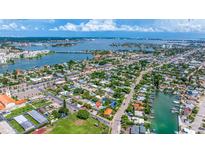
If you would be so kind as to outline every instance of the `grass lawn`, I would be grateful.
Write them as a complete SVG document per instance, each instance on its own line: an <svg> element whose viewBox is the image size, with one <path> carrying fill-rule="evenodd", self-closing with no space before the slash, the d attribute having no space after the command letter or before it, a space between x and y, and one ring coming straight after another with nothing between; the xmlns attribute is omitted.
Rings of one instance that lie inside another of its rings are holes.
<svg viewBox="0 0 205 154"><path fill-rule="evenodd" d="M23 127L20 127L22 126L15 121L16 120L12 120L11 119L10 124L18 133L23 133L24 131Z"/></svg>
<svg viewBox="0 0 205 154"><path fill-rule="evenodd" d="M6 118L9 119L22 114L29 111L35 109L30 105L26 105L26 106L19 108L18 108L14 110L12 110L10 114L6 115Z"/></svg>
<svg viewBox="0 0 205 154"><path fill-rule="evenodd" d="M100 123L96 120L92 118L90 118L86 120L82 120L77 118L75 113L71 115L68 116L70 117L63 119L61 119L54 124L54 126L52 126L52 130L48 133L51 134L103 134L108 133L108 127L103 124ZM97 126L95 126L95 124L100 124Z"/></svg>
<svg viewBox="0 0 205 154"><path fill-rule="evenodd" d="M35 125L38 125L39 124L34 118L27 114L24 116L31 122Z"/></svg>
<svg viewBox="0 0 205 154"><path fill-rule="evenodd" d="M46 106L51 104L51 102L46 100L37 100L39 101L32 102L32 105L36 108L38 108Z"/></svg>

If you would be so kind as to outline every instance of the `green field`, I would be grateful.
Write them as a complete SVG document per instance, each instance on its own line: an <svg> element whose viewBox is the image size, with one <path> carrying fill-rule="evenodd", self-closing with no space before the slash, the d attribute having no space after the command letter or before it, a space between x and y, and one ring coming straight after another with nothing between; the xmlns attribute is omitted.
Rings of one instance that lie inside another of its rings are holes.
<svg viewBox="0 0 205 154"><path fill-rule="evenodd" d="M108 133L108 127L101 123L100 123L96 120L92 118L90 118L86 120L81 120L77 118L75 114L71 114L73 115L69 115L69 117L65 119L61 119L55 123L52 129L49 133L52 134L104 134ZM95 125L98 124L98 126Z"/></svg>
<svg viewBox="0 0 205 154"><path fill-rule="evenodd" d="M34 109L31 105L26 105L26 106L19 108L18 108L14 110L12 110L10 114L6 115L6 118L9 119L22 114L26 112L30 111Z"/></svg>
<svg viewBox="0 0 205 154"><path fill-rule="evenodd" d="M15 120L11 120L10 123L11 126L17 131L19 132L17 133L21 133L24 132L23 126L22 128L21 125L16 122Z"/></svg>

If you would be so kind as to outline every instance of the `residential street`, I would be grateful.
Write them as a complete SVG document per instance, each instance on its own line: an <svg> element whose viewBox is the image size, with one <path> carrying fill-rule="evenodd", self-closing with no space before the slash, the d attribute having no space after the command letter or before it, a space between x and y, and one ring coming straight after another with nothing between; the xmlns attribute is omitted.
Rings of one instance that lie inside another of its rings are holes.
<svg viewBox="0 0 205 154"><path fill-rule="evenodd" d="M196 132L200 131L199 130L199 126L200 128L203 121L201 120L205 119L205 114L204 116L205 110L205 96L202 96L200 99L199 110L195 118L193 124L192 122L191 128Z"/></svg>

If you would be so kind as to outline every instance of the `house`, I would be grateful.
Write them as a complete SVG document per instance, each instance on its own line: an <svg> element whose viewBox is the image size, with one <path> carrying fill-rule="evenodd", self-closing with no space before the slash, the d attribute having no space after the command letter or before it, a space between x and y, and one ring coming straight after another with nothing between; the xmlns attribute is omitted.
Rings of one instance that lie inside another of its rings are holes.
<svg viewBox="0 0 205 154"><path fill-rule="evenodd" d="M102 103L104 104L107 99L108 98L103 97L105 98L102 98Z"/></svg>
<svg viewBox="0 0 205 154"><path fill-rule="evenodd" d="M140 124L142 125L133 125L130 129L130 134L145 134L146 132L146 127L145 129L144 125Z"/></svg>
<svg viewBox="0 0 205 154"><path fill-rule="evenodd" d="M37 82L41 82L42 80L42 78L30 78L31 81L37 83Z"/></svg>
<svg viewBox="0 0 205 154"><path fill-rule="evenodd" d="M28 114L35 119L38 123L43 124L47 123L48 121L44 116L35 110L31 110L33 111L29 111Z"/></svg>
<svg viewBox="0 0 205 154"><path fill-rule="evenodd" d="M0 95L0 110L11 108L15 106L15 105L19 105L24 103L27 101L23 99L21 100L17 100L17 101L10 97L6 95Z"/></svg>
<svg viewBox="0 0 205 154"><path fill-rule="evenodd" d="M107 108L104 112L105 117L106 116L110 116L112 112L112 109L111 108Z"/></svg>
<svg viewBox="0 0 205 154"><path fill-rule="evenodd" d="M142 101L146 100L145 99L145 97L143 96L139 96L138 95L137 100Z"/></svg>
<svg viewBox="0 0 205 154"><path fill-rule="evenodd" d="M187 115L191 114L192 110L189 108L184 108L183 114L189 116Z"/></svg>
<svg viewBox="0 0 205 154"><path fill-rule="evenodd" d="M130 129L130 134L139 134L140 133L139 130L139 126L135 125L133 125Z"/></svg>
<svg viewBox="0 0 205 154"><path fill-rule="evenodd" d="M137 101L135 102L137 103L133 104L134 110L138 111L142 111L144 109L143 104L141 101Z"/></svg>
<svg viewBox="0 0 205 154"><path fill-rule="evenodd" d="M23 127L25 131L29 131L35 128L33 124L27 119L22 115L20 115L15 117L14 116L14 120L18 123Z"/></svg>
<svg viewBox="0 0 205 154"><path fill-rule="evenodd" d="M143 111L135 111L134 114L136 117L143 117Z"/></svg>
<svg viewBox="0 0 205 154"><path fill-rule="evenodd" d="M117 104L116 101L111 101L110 106L113 108L115 108Z"/></svg>
<svg viewBox="0 0 205 154"><path fill-rule="evenodd" d="M95 105L96 105L96 108L100 108L102 105L103 104L99 101L97 101Z"/></svg>
<svg viewBox="0 0 205 154"><path fill-rule="evenodd" d="M144 125L141 124L140 127L140 134L145 134L146 132L146 127L145 129Z"/></svg>

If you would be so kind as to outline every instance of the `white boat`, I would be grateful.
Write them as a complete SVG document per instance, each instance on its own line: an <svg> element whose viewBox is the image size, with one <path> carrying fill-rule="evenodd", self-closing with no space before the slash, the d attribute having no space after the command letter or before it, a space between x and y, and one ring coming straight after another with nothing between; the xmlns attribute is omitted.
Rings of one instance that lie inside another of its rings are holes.
<svg viewBox="0 0 205 154"><path fill-rule="evenodd" d="M173 101L173 103L177 104L181 103L178 101Z"/></svg>
<svg viewBox="0 0 205 154"><path fill-rule="evenodd" d="M172 113L177 113L178 115L179 111L175 110L171 110Z"/></svg>

